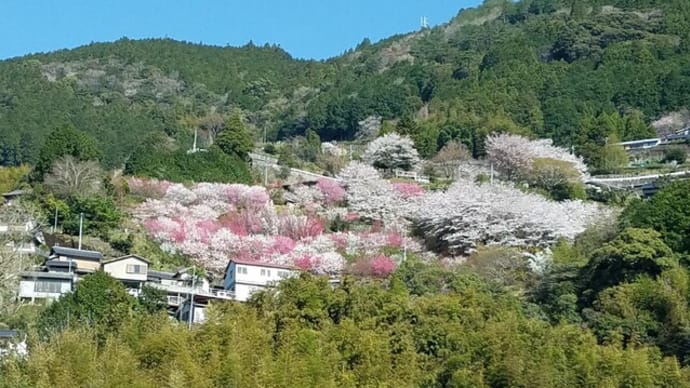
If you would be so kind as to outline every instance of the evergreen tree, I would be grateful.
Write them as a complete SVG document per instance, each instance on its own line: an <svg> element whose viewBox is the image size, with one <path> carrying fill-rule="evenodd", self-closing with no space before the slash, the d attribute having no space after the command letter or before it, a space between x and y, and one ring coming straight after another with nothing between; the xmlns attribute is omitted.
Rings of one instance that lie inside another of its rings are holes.
<svg viewBox="0 0 690 388"><path fill-rule="evenodd" d="M229 155L238 157L243 160L248 160L248 153L254 149L254 143L250 134L246 128L239 113L237 112L230 116L226 123L225 127L218 135L216 139L215 145L225 153Z"/></svg>

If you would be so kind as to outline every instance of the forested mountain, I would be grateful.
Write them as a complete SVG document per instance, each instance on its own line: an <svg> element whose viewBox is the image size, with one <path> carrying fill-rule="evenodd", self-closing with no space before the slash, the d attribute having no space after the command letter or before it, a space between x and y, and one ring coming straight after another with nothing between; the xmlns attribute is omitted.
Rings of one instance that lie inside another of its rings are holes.
<svg viewBox="0 0 690 388"><path fill-rule="evenodd" d="M76 49L23 57L0 62L0 164L13 165L33 161L45 136L55 127L72 126L98 139L106 167L121 167L135 145L152 133L166 134L182 147L190 147L194 127L211 132L214 124L240 109L259 140L266 129L270 140L300 135L311 128L323 139L352 139L372 124L397 125L398 132L412 135L423 156L431 155L451 139L459 139L470 147L475 156L482 156L484 135L495 130L553 138L558 145L574 146L585 156L612 134L627 140L652 134L649 122L662 114L685 108L690 94L690 3L684 0L487 0L480 8L462 11L448 24L372 44L366 38L356 49L324 62L296 60L276 46L215 47L165 40L122 40L112 43L95 43Z"/></svg>

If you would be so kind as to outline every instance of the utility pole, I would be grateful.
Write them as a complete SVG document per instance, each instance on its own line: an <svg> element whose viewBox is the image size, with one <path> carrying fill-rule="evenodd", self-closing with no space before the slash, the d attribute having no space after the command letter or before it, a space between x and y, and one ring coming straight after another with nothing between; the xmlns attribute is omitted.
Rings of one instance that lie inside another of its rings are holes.
<svg viewBox="0 0 690 388"><path fill-rule="evenodd" d="M54 222L52 230L52 233L55 233L57 229L58 215L58 210L57 205L55 209Z"/></svg>
<svg viewBox="0 0 690 388"><path fill-rule="evenodd" d="M406 231L404 231L403 234L403 262L406 262L407 258L407 246Z"/></svg>
<svg viewBox="0 0 690 388"><path fill-rule="evenodd" d="M491 164L490 180L490 184L492 184L493 186L494 180L494 167L492 162Z"/></svg>
<svg viewBox="0 0 690 388"><path fill-rule="evenodd" d="M268 164L265 164L264 167L264 186L267 187L268 187Z"/></svg>
<svg viewBox="0 0 690 388"><path fill-rule="evenodd" d="M79 231L78 250L81 250L82 248L82 243L83 225L83 212L81 212L80 215Z"/></svg>
<svg viewBox="0 0 690 388"><path fill-rule="evenodd" d="M190 308L188 316L188 329L191 330L193 320L194 308L194 299L195 275L195 266L193 266L192 271L192 284L190 296Z"/></svg>

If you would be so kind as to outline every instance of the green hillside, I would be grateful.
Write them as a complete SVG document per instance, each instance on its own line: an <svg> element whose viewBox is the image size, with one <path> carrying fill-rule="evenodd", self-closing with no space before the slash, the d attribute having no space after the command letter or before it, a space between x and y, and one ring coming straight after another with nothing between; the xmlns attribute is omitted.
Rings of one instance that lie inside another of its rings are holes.
<svg viewBox="0 0 690 388"><path fill-rule="evenodd" d="M679 0L526 0L515 3L508 0L488 0L479 8L462 11L446 25L402 36L396 36L374 44L365 39L356 49L325 62L295 60L286 52L274 46L216 47L166 40L121 40L0 62L0 164L33 163L45 136L55 127L73 126L98 140L106 167L121 167L135 146L151 134L166 134L181 148L190 148L194 128L206 129L240 108L258 141L266 131L270 140L301 135L311 128L323 139L351 139L357 136L364 118L378 118L413 136L423 155L430 155L451 139L461 139L480 157L485 133L498 130L551 137L560 145L574 146L584 154L613 133L624 140L652 134L647 124L660 115L686 107L690 96L690 2Z"/></svg>

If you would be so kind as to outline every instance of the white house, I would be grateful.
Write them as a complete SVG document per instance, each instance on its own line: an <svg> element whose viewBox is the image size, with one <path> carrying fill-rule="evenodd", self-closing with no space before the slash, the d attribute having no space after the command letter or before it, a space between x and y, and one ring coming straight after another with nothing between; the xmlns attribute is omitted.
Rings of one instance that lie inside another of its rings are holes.
<svg viewBox="0 0 690 388"><path fill-rule="evenodd" d="M255 291L265 289L279 283L280 281L297 273L292 267L282 265L251 262L234 259L232 259L227 266L224 284L224 288L234 293L235 300L240 301L247 301Z"/></svg>
<svg viewBox="0 0 690 388"><path fill-rule="evenodd" d="M73 284L76 280L75 275L71 273L59 272L22 272L19 287L19 298L26 300L31 300L32 302L36 299L49 299L56 300L64 294L72 291Z"/></svg>

